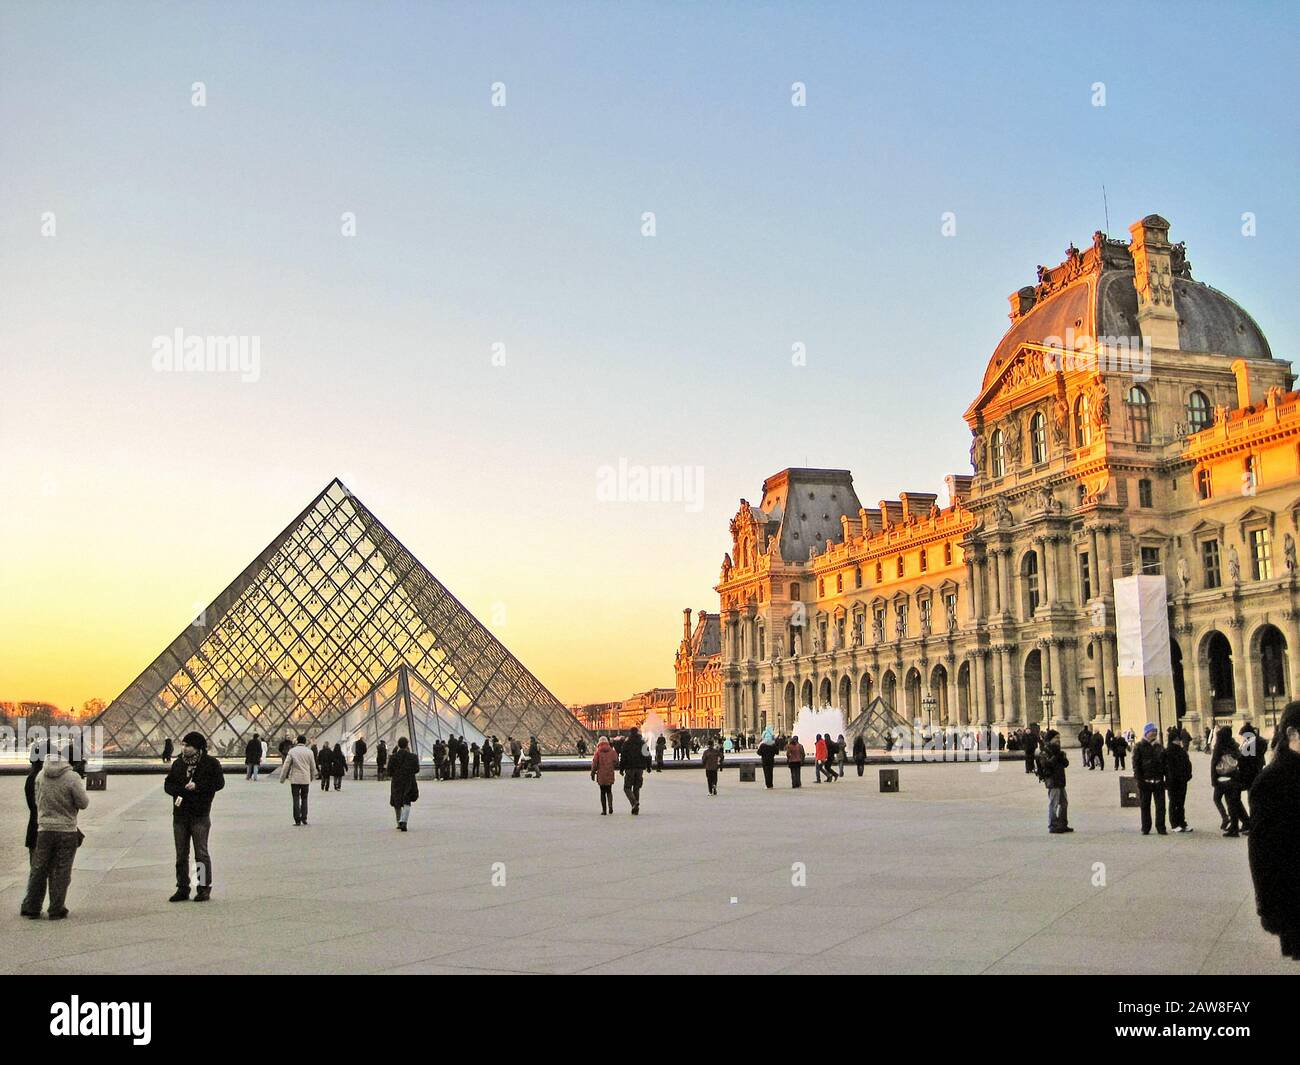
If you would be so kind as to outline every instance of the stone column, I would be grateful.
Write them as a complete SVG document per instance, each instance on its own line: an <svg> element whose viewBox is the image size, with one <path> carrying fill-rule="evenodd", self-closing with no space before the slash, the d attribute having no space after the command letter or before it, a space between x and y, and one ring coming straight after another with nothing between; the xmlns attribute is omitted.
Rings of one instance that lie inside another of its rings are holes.
<svg viewBox="0 0 1300 1065"><path fill-rule="evenodd" d="M1048 642L1052 644L1051 665L1051 684L1056 693L1054 708L1058 730L1064 730L1065 725L1072 722L1070 697L1066 687L1066 670L1063 668L1067 650L1063 639L1057 638Z"/></svg>
<svg viewBox="0 0 1300 1065"><path fill-rule="evenodd" d="M1098 595L1113 598L1113 567L1114 563L1113 552L1113 542L1110 526L1102 526L1100 530L1102 535L1102 556L1100 580Z"/></svg>
<svg viewBox="0 0 1300 1065"><path fill-rule="evenodd" d="M1090 597L1096 597L1100 595L1101 579L1098 557L1098 538L1097 529L1094 525L1088 529L1089 545L1089 569Z"/></svg>
<svg viewBox="0 0 1300 1065"><path fill-rule="evenodd" d="M1056 598L1054 585L1055 575L1055 561L1052 557L1052 543L1050 537L1045 537L1036 538L1034 546L1041 560L1042 579L1041 584L1042 593L1041 600L1041 607L1046 608L1055 603Z"/></svg>
<svg viewBox="0 0 1300 1065"><path fill-rule="evenodd" d="M972 653L971 680L972 721L978 724L988 725L991 721L986 693L986 649L978 649Z"/></svg>
<svg viewBox="0 0 1300 1065"><path fill-rule="evenodd" d="M1236 710L1234 734L1240 724L1248 720L1255 721L1258 727L1259 716L1254 703L1254 664L1247 659L1244 636L1245 630L1245 618L1239 615L1235 615L1228 620L1233 659L1233 681Z"/></svg>
<svg viewBox="0 0 1300 1065"><path fill-rule="evenodd" d="M1001 680L1001 688L1002 706L1000 711L1003 721L1009 725L1015 725L1020 723L1020 715L1015 694L1012 670L1012 648L1007 645L1000 645L997 649L1000 658L998 674Z"/></svg>

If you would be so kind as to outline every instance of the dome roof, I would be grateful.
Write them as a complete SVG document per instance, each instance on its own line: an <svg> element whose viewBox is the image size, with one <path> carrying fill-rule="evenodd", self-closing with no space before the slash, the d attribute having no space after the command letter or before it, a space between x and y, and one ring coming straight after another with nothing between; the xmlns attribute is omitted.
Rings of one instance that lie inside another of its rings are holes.
<svg viewBox="0 0 1300 1065"><path fill-rule="evenodd" d="M1012 298L1013 306L1031 304L1021 315L1013 311L1013 323L999 343L985 370L981 392L989 387L1023 344L1062 343L1068 332L1093 337L1127 337L1140 335L1133 261L1127 245L1096 235L1093 248L1082 254L1073 248L1067 262L1052 270L1040 269L1041 286L1023 289ZM1189 352L1218 354L1233 358L1272 359L1270 346L1256 322L1239 304L1218 290L1192 279L1180 245L1174 258L1175 275L1171 278L1180 350Z"/></svg>

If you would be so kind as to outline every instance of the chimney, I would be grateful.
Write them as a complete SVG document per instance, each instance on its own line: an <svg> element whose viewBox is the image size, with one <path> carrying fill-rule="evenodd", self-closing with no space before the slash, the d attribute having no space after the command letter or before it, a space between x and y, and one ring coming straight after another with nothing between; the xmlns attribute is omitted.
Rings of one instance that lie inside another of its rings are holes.
<svg viewBox="0 0 1300 1065"><path fill-rule="evenodd" d="M1138 323L1142 336L1154 348L1179 350L1177 314L1174 305L1171 254L1172 249L1168 239L1169 222L1153 213L1129 227L1131 236L1130 250L1134 266L1134 283L1138 297Z"/></svg>
<svg viewBox="0 0 1300 1065"><path fill-rule="evenodd" d="M1243 408L1251 406L1258 402L1259 396L1252 396L1252 384L1247 361L1241 357L1231 362L1231 369L1236 380L1237 406Z"/></svg>
<svg viewBox="0 0 1300 1065"><path fill-rule="evenodd" d="M692 611L690 607L683 610L684 617L683 638L688 644L691 638L691 617Z"/></svg>
<svg viewBox="0 0 1300 1065"><path fill-rule="evenodd" d="M1036 299L1035 289L1031 286L1027 286L1008 296L1011 308L1009 317L1013 320L1020 318L1034 307Z"/></svg>

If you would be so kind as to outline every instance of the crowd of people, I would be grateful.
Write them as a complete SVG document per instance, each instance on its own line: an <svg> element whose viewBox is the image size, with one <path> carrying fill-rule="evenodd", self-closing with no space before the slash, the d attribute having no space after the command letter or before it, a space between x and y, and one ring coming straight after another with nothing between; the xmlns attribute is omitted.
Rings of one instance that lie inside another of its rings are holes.
<svg viewBox="0 0 1300 1065"><path fill-rule="evenodd" d="M1263 740L1248 722L1234 736L1231 727L1219 727L1201 739L1209 748L1209 782L1223 837L1249 836L1248 851L1260 919L1265 930L1279 937L1283 955L1300 961L1300 702L1289 703L1277 724L1267 766ZM34 747L24 788L29 812L26 837L31 872L19 914L40 919L48 897L48 918L67 918L66 898L81 834L77 817L90 803L83 780L85 769L68 749L43 752ZM1083 730L1077 736L1083 764L1090 770L1104 771L1107 753L1121 770L1131 749L1142 834L1190 833L1186 796L1195 771L1189 753L1193 739L1182 726L1170 726L1162 740L1158 726L1148 722L1141 735ZM213 800L226 784L222 767L200 732L190 732L181 740L180 757L170 762L162 787L171 800L177 883L171 902L210 900L214 881L209 841ZM651 743L636 728L624 736L599 738L590 764L591 779L598 784L602 817L615 813L613 790L618 775L632 815L639 815L646 775L663 766L664 736ZM510 750L515 776L540 776L542 759L536 736L525 746L511 736L504 745L491 736L482 745L457 736L434 744L435 778L443 781L459 778L500 776L505 750ZM1067 774L1070 762L1058 731L1034 725L997 740L999 748L1023 751L1026 772L1035 774L1048 791L1048 832L1070 834ZM280 781L290 784L294 826L307 826L310 785L339 790L349 762L341 743L311 745L303 735L280 742ZM398 831L407 832L412 804L419 800L419 759L403 736L391 754L380 740L375 753L378 776L389 781L389 800ZM802 787L802 769L807 753L798 736L777 737L769 726L755 745L767 788L772 788L776 758L783 753L793 789ZM817 734L812 747L816 783L842 779L847 755L844 735ZM708 736L700 752L708 796L717 796L720 769L736 738ZM245 747L246 779L256 782L266 748L257 735ZM352 742L353 779L363 779L368 747L362 737ZM853 760L861 777L867 756L861 735L853 743ZM673 747L688 752L694 740Z"/></svg>

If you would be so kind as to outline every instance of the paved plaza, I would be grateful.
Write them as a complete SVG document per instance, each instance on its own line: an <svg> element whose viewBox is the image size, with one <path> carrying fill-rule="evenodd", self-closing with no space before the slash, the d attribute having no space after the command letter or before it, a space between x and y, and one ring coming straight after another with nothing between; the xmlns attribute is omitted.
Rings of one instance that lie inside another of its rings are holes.
<svg viewBox="0 0 1300 1065"><path fill-rule="evenodd" d="M0 971L51 973L550 973L1071 973L1294 973L1255 919L1245 841L1220 838L1203 755L1196 755L1188 808L1195 834L1141 837L1136 810L1119 808L1117 774L1083 771L1074 752L1069 783L1073 836L1047 835L1045 789L1012 761L987 774L973 765L903 766L901 794L880 794L875 767L840 784L815 786L808 766L802 791L792 792L783 768L771 793L724 770L718 798L707 797L702 770L656 773L644 788L642 813L600 817L597 790L584 773L550 772L538 780L423 781L409 834L395 832L385 784L347 781L341 793L312 791L310 827L291 825L289 789L267 774L256 786L231 773L213 808L214 899L206 905L166 902L174 883L169 803L160 776L111 776L107 793L93 793L64 922L27 922L16 916L26 873L22 777L0 777L0 821L8 827L0 848Z"/></svg>

